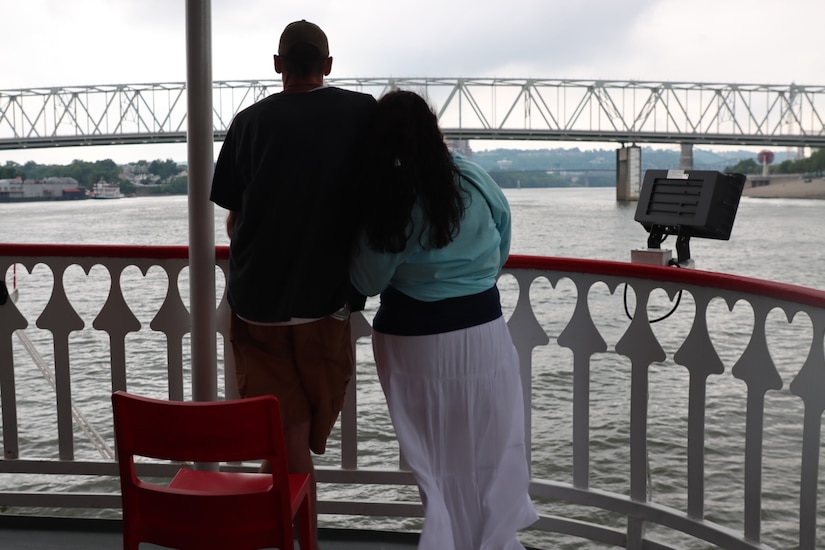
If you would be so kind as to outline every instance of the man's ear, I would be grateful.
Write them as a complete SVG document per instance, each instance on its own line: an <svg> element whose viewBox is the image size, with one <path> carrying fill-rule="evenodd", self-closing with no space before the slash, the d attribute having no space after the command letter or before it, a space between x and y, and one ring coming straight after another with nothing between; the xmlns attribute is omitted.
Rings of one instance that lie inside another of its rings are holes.
<svg viewBox="0 0 825 550"><path fill-rule="evenodd" d="M328 57L325 62L324 69L324 76L328 76L331 72L332 65L333 59L332 57Z"/></svg>
<svg viewBox="0 0 825 550"><path fill-rule="evenodd" d="M273 56L275 72L278 74L282 74L282 64L280 56L276 54L276 55Z"/></svg>

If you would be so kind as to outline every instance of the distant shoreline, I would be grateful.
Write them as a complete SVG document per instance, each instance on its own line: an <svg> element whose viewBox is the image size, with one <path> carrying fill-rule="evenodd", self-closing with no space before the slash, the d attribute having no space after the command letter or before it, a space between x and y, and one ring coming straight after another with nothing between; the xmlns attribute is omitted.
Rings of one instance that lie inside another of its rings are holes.
<svg viewBox="0 0 825 550"><path fill-rule="evenodd" d="M759 198L778 198L825 199L825 178L808 178L808 180L798 175L774 175L764 178L757 176L749 176L741 196ZM760 180L768 180L768 185L759 185Z"/></svg>

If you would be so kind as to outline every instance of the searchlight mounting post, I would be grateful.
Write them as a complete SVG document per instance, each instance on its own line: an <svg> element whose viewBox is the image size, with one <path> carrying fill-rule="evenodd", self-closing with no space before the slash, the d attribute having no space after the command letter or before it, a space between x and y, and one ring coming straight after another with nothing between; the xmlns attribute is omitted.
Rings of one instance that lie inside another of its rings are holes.
<svg viewBox="0 0 825 550"><path fill-rule="evenodd" d="M690 235L682 231L680 227L673 227L656 224L652 224L650 230L647 241L647 248L650 250L656 250L661 249L661 244L666 239L668 235L676 235L676 245L677 259L676 261L680 266L687 267L691 261L690 244ZM669 260L668 264L673 265L673 260Z"/></svg>

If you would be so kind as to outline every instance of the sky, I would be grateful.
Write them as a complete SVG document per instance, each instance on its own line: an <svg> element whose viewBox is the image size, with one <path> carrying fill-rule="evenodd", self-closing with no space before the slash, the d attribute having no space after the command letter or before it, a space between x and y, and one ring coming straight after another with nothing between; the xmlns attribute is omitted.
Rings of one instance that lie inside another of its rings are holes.
<svg viewBox="0 0 825 550"><path fill-rule="evenodd" d="M303 18L318 24L328 33L335 77L466 77L604 79L733 83L825 85L825 58L822 54L825 2L817 0L491 0L212 0L212 72L214 80L277 79L271 64L281 30L290 22ZM0 0L0 19L4 22L0 53L0 90L53 86L182 82L186 80L185 0ZM75 158L92 161L110 158L119 163L159 159L186 160L185 145L117 146L0 151L0 162L68 163ZM536 147L536 142L473 142L473 149ZM553 148L566 145L558 142L542 142L541 147ZM595 147L615 148L614 144L591 144Z"/></svg>

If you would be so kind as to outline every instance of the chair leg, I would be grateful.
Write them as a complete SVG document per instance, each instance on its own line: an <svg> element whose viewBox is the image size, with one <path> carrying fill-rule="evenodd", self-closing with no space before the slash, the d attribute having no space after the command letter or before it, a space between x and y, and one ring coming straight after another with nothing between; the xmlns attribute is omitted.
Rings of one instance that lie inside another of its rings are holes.
<svg viewBox="0 0 825 550"><path fill-rule="evenodd" d="M309 498L306 498L302 503L297 516L299 520L299 532L300 550L314 550L315 546L315 535L313 532L312 524L313 516Z"/></svg>

